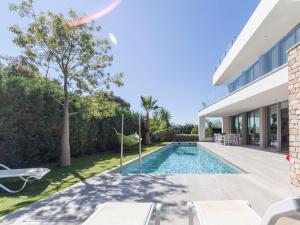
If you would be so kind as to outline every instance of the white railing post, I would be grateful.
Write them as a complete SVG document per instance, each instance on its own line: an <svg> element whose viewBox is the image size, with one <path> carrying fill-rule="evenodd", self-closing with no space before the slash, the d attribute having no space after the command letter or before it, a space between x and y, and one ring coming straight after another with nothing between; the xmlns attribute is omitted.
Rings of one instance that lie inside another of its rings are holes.
<svg viewBox="0 0 300 225"><path fill-rule="evenodd" d="M141 146L141 117L139 114L139 172L142 173L142 164L141 155L142 151Z"/></svg>

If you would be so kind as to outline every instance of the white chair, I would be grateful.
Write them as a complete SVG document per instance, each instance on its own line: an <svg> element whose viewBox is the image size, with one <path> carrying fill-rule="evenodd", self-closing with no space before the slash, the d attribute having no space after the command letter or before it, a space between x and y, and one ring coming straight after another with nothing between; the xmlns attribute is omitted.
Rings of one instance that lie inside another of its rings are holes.
<svg viewBox="0 0 300 225"><path fill-rule="evenodd" d="M234 134L228 134L226 140L226 144L229 145L235 145L236 143L236 135Z"/></svg>
<svg viewBox="0 0 300 225"><path fill-rule="evenodd" d="M200 225L275 225L279 219L284 217L293 218L293 220L297 220L296 224L300 224L300 197L295 197L293 198L289 198L276 203L270 206L262 218L256 214L256 213L250 206L249 201L236 200L214 201L206 201L188 202L188 213L189 225L194 225L193 216L193 209L195 209L198 221L199 221Z"/></svg>
<svg viewBox="0 0 300 225"><path fill-rule="evenodd" d="M0 164L0 168L1 167L5 170L0 170L0 178L19 178L24 181L23 185L19 189L15 190L10 189L5 186L2 184L0 184L0 188L10 193L15 193L19 192L25 188L26 184L30 181L35 179L39 180L43 178L50 170L46 168L37 168L17 169L11 169L8 167L2 164Z"/></svg>
<svg viewBox="0 0 300 225"><path fill-rule="evenodd" d="M131 203L111 202L107 202L109 203L99 204L95 211L82 225L141 225L148 225L155 208L155 225L160 225L160 218L161 204L156 204L151 202L147 203Z"/></svg>

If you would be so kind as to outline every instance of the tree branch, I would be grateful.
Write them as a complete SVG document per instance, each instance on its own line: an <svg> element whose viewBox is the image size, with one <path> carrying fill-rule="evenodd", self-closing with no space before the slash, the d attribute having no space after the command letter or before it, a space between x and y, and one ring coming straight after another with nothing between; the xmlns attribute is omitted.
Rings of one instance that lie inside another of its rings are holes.
<svg viewBox="0 0 300 225"><path fill-rule="evenodd" d="M61 106L64 106L64 104L60 101L53 95L51 94L49 89L48 82L48 75L50 63L50 60L47 61L47 67L46 72L45 76L46 74L46 86L48 94Z"/></svg>
<svg viewBox="0 0 300 225"><path fill-rule="evenodd" d="M75 115L89 110L90 108L89 107L84 109L74 112L70 113L69 112L69 117Z"/></svg>

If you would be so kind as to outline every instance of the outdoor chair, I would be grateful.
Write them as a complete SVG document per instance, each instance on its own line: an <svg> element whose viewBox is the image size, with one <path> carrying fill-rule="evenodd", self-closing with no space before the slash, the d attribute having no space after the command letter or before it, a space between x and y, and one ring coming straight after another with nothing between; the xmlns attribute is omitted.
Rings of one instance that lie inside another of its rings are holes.
<svg viewBox="0 0 300 225"><path fill-rule="evenodd" d="M149 202L150 203L131 203L111 202L106 203L97 205L95 212L81 225L100 225L98 224L105 225L148 225L151 217L152 217L154 210L155 212L155 225L160 225L160 218L161 204L157 204Z"/></svg>
<svg viewBox="0 0 300 225"><path fill-rule="evenodd" d="M8 167L4 165L0 164L0 169L2 166L3 170L0 170L0 179L3 178L20 178L24 182L20 189L14 190L8 188L2 184L0 184L0 188L1 188L10 193L16 193L22 191L25 187L28 182L36 179L39 180L43 178L50 170L46 168L37 168L17 169L11 169Z"/></svg>
<svg viewBox="0 0 300 225"><path fill-rule="evenodd" d="M220 143L222 142L222 135L218 133L214 134L215 136L215 142Z"/></svg>
<svg viewBox="0 0 300 225"><path fill-rule="evenodd" d="M235 145L236 143L236 139L237 141L236 136L235 134L228 134L226 138L226 145Z"/></svg>
<svg viewBox="0 0 300 225"><path fill-rule="evenodd" d="M262 218L251 208L248 201L236 200L206 201L188 202L188 215L189 225L194 225L193 216L193 209L195 209L197 218L200 224L201 225L275 225L279 219L286 217L285 219L292 218L294 222L282 223L288 225L295 225L300 223L300 197L294 197L276 203L270 206Z"/></svg>

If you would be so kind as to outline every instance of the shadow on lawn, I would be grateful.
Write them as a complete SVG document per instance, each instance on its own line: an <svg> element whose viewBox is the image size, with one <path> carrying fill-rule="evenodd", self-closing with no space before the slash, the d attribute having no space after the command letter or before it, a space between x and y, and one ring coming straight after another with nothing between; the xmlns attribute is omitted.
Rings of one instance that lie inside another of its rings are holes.
<svg viewBox="0 0 300 225"><path fill-rule="evenodd" d="M0 222L7 223L11 222L16 218L26 213L30 212L31 216L26 219L26 222L77 222L82 223L94 210L98 204L110 201L150 202L162 202L166 201L165 208L171 207L173 211L179 215L185 216L185 211L174 206L182 204L183 205L186 203L182 202L170 202L171 196L178 196L187 193L187 187L184 185L178 184L168 181L167 176L159 175L160 176L144 175L132 175L124 176L117 174L106 174L96 176L91 179L74 186L58 194L50 196L48 198L35 203L28 207L11 214L9 214Z"/></svg>
<svg viewBox="0 0 300 225"><path fill-rule="evenodd" d="M46 175L42 180L30 182L24 190L16 194L9 194L1 190L0 191L0 202L2 197L14 200L15 203L7 207L8 208L3 207L0 211L0 216L4 215L10 212L41 199L61 190L81 181L83 181L85 185L89 184L84 180L96 175L106 170L112 169L114 167L118 165L119 159L119 151L114 151L112 152L105 152L73 159L71 167L60 168L54 165L50 165L51 172ZM5 180L4 184L10 188L17 189L23 183L15 179L11 180ZM126 149L124 153L126 157L133 157L138 154L138 148L136 147L131 149ZM153 149L162 146L162 144L153 144Z"/></svg>

